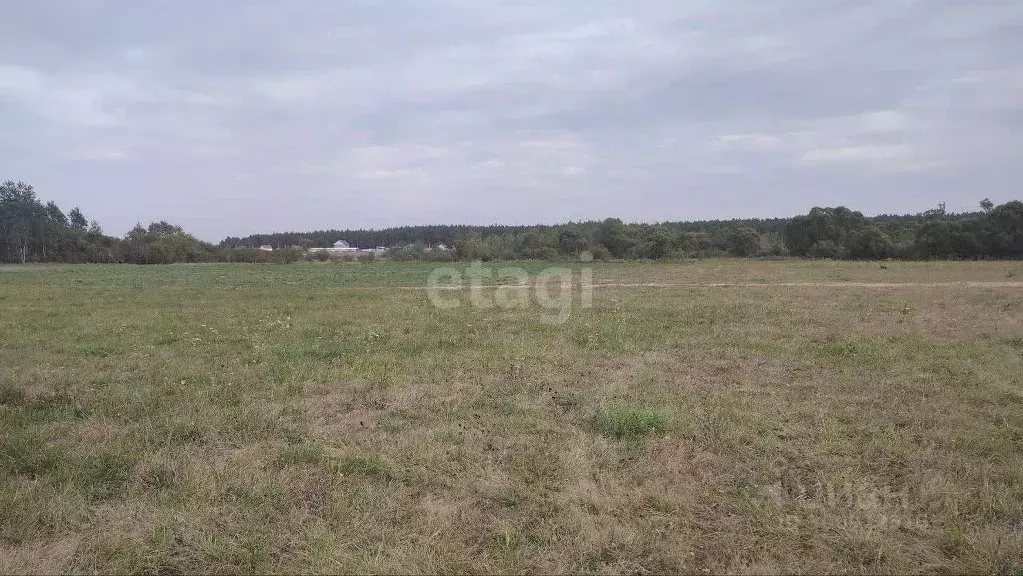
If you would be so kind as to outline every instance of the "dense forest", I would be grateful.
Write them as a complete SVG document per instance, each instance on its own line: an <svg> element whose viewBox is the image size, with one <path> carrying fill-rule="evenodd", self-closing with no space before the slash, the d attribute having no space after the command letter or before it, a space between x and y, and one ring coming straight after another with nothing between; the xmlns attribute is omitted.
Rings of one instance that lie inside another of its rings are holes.
<svg viewBox="0 0 1023 576"><path fill-rule="evenodd" d="M480 226L458 225L411 226L376 230L336 230L252 235L244 238L227 238L217 245L198 240L180 227L162 221L133 227L122 239L105 235L97 222L89 222L77 206L66 213L53 202L42 202L28 183L8 181L0 184L0 263L50 262L155 264L181 262L293 262L303 259L308 247L326 247L342 239L357 247L388 247L387 257L403 260L454 259L462 260L575 259L587 251L596 259L666 259L720 257L799 257L845 259L1023 259L1023 202L1016 200L997 206L984 199L975 213L948 213L943 205L915 215L884 215L869 217L845 207L813 208L808 214L787 218L647 223L625 223L618 219L531 226ZM262 245L272 245L273 251L259 250Z"/></svg>

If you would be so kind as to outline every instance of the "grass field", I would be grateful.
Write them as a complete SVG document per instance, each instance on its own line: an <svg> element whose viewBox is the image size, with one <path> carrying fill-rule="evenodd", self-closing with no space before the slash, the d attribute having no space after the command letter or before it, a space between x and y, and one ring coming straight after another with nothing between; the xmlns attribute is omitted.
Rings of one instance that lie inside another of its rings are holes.
<svg viewBox="0 0 1023 576"><path fill-rule="evenodd" d="M163 266L0 266L0 572L292 573L297 572L658 572L1023 573L1023 263L856 263L724 260L673 264L573 264L576 283L585 265L593 270L592 307L582 307L578 285L567 322L547 324L536 307L477 309L458 291L464 305L447 310L432 306L424 288L434 265L391 263ZM547 265L520 263L532 275Z"/></svg>

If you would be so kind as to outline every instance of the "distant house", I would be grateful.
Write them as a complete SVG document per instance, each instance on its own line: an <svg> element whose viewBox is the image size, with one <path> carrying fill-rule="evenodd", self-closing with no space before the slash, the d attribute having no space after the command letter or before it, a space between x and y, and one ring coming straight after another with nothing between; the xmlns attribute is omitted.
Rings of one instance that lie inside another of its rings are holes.
<svg viewBox="0 0 1023 576"><path fill-rule="evenodd" d="M354 248L347 242L343 240L338 240L330 247L322 248L324 247L312 247L308 249L309 253L324 252L332 254L354 253L358 252L358 248Z"/></svg>
<svg viewBox="0 0 1023 576"><path fill-rule="evenodd" d="M269 252L273 251L273 247L270 245L261 245L258 250Z"/></svg>
<svg viewBox="0 0 1023 576"><path fill-rule="evenodd" d="M353 247L347 242L343 240L337 240L333 245L333 246L330 250L338 252L354 252L360 249Z"/></svg>
<svg viewBox="0 0 1023 576"><path fill-rule="evenodd" d="M308 251L311 254L321 252L330 254L359 256L364 255L372 255L377 256L386 253L386 247L366 248L364 249L353 247L347 242L343 240L339 240L334 243L332 247L326 248L309 248Z"/></svg>

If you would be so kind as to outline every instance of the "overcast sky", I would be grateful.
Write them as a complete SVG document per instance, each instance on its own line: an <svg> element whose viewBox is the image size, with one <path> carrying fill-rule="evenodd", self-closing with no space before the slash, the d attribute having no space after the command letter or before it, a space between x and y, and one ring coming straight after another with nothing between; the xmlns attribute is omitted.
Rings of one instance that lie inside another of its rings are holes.
<svg viewBox="0 0 1023 576"><path fill-rule="evenodd" d="M922 211L943 200L954 210L971 209L986 195L997 203L1023 195L1023 2L1015 0L439 0L161 1L11 0L0 9L0 176L34 184L40 196L68 207L77 204L110 233L122 235L134 222L167 219L208 240L259 232L430 223L548 223L618 216L627 222L793 215L816 205L844 204L867 213Z"/></svg>

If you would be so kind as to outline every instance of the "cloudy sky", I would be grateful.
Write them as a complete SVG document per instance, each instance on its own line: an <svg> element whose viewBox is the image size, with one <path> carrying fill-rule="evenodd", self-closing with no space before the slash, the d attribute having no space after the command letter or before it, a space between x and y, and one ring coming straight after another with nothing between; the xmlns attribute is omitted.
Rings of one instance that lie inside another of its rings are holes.
<svg viewBox="0 0 1023 576"><path fill-rule="evenodd" d="M950 210L972 209L983 196L1000 203L1023 194L1023 2L1012 0L457 0L145 1L36 0L4 3L0 31L0 179L24 180L65 207L78 204L110 233L121 234L137 221L168 219L209 240L255 232L431 223L546 223L614 216L634 221L792 215L815 205L848 205L868 213L921 211L945 200Z"/></svg>

